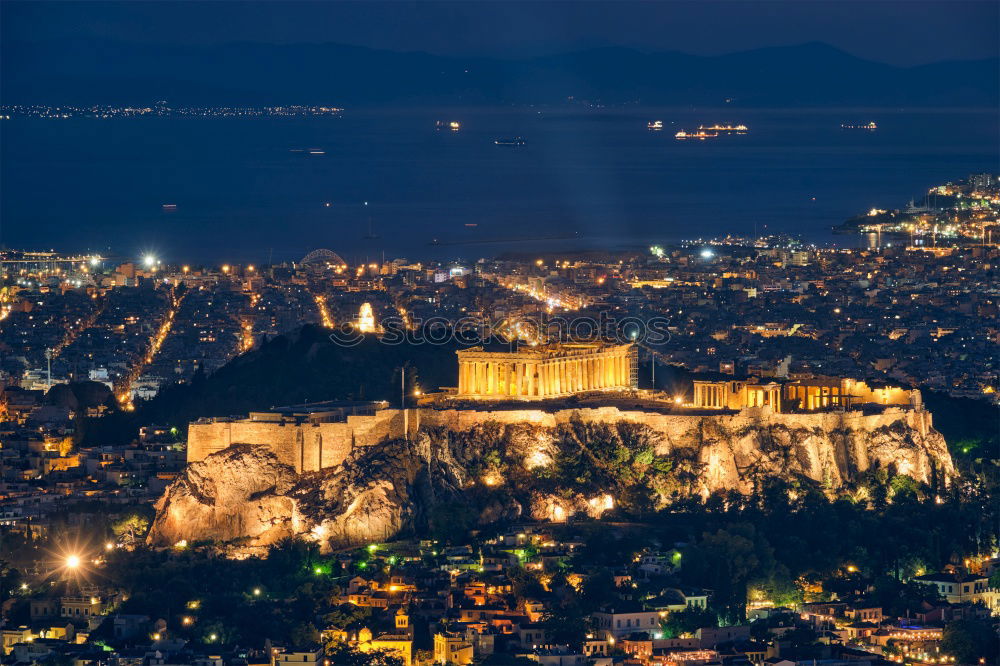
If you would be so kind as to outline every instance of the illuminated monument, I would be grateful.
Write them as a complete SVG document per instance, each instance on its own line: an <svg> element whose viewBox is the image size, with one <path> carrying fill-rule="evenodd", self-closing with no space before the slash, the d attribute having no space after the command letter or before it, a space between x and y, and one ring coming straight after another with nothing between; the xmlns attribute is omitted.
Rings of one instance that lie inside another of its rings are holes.
<svg viewBox="0 0 1000 666"><path fill-rule="evenodd" d="M357 323L357 329L363 333L371 333L376 332L377 329L374 316L373 309L370 303L364 302L360 307Z"/></svg>
<svg viewBox="0 0 1000 666"><path fill-rule="evenodd" d="M487 351L481 346L457 352L459 369L457 397L479 400L490 399L540 399L561 397L583 392L624 390L636 388L635 349L631 344L616 345L596 343L581 344L556 344L539 347L522 348L516 351Z"/></svg>

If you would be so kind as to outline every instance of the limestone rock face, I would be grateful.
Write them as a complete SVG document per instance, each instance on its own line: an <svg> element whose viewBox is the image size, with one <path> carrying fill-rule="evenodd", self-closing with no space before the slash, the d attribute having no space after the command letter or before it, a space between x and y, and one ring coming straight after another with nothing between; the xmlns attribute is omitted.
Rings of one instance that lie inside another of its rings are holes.
<svg viewBox="0 0 1000 666"><path fill-rule="evenodd" d="M930 414L888 408L877 413L776 414L748 412L726 415L692 416L580 410L572 420L546 422L534 417L519 420L509 413L504 421L484 420L463 429L442 424L422 426L415 437L355 448L341 465L301 474L281 462L266 444L234 445L191 464L156 503L157 515L148 539L154 545L170 545L182 540L238 541L245 547L265 547L288 535L314 539L325 550L386 540L429 522L435 508L452 503L460 512L473 513L471 525L516 519L524 515L543 520L563 520L576 513L597 517L614 508L624 487L559 486L550 473L562 452L571 449L597 465L593 447L639 446L671 461L671 471L649 482L653 501L665 502L671 496L732 491L751 494L769 477L804 480L834 493L860 482L871 469L884 469L928 483L935 479L945 484L955 473L943 436L930 426Z"/></svg>
<svg viewBox="0 0 1000 666"><path fill-rule="evenodd" d="M424 503L420 496L430 493L441 498L456 496L465 481L462 464L453 459L447 440L435 439L424 433L415 441L395 440L378 447L359 448L341 466L298 475L289 466L282 464L266 445L234 445L189 466L184 475L168 487L155 506L157 514L147 541L155 545L170 545L182 540L244 541L248 547L266 546L288 536L305 536L319 542L324 549L388 540L412 523Z"/></svg>
<svg viewBox="0 0 1000 666"><path fill-rule="evenodd" d="M184 475L168 487L164 494L155 504L157 514L151 532L158 544L172 544L184 540L231 540L244 537L265 542L271 542L292 532L290 524L294 507L287 494L299 480L293 469L278 462L277 458L264 446L234 445L212 456L207 460L189 465Z"/></svg>

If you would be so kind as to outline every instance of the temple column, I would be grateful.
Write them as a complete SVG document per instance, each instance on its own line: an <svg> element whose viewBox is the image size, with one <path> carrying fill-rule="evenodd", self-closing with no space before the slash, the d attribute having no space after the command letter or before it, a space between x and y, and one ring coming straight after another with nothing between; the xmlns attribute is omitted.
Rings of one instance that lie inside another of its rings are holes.
<svg viewBox="0 0 1000 666"><path fill-rule="evenodd" d="M494 362L487 362L488 388L487 393L494 396L497 392L498 387L497 374L497 364Z"/></svg>
<svg viewBox="0 0 1000 666"><path fill-rule="evenodd" d="M532 362L525 365L527 369L526 380L526 394L531 397L535 397L534 387L535 389L534 375L538 365Z"/></svg>
<svg viewBox="0 0 1000 666"><path fill-rule="evenodd" d="M476 385L476 394L483 395L487 392L486 371L486 364L483 362L476 362L476 369L477 376Z"/></svg>
<svg viewBox="0 0 1000 666"><path fill-rule="evenodd" d="M516 376L515 395L520 396L525 394L525 363L521 362L516 364Z"/></svg>
<svg viewBox="0 0 1000 666"><path fill-rule="evenodd" d="M468 393L468 379L469 363L464 361L459 363L458 390L459 394L462 395Z"/></svg>

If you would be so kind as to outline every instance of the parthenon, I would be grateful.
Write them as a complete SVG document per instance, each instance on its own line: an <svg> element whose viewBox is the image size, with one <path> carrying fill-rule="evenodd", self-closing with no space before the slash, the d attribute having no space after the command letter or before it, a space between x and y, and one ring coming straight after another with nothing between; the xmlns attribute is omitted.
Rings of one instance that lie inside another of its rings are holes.
<svg viewBox="0 0 1000 666"><path fill-rule="evenodd" d="M458 351L459 371L457 396L461 398L490 399L540 399L565 396L580 392L629 389L635 386L633 367L634 346L630 344L608 345L597 343L581 344L557 344L534 348L525 348L511 352L491 352L479 347Z"/></svg>

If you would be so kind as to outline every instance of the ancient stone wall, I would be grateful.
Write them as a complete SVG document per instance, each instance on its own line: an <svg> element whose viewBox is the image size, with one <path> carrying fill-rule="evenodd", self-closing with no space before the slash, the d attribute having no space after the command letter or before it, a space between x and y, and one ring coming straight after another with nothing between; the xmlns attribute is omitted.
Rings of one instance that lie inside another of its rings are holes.
<svg viewBox="0 0 1000 666"><path fill-rule="evenodd" d="M837 485L858 472L864 472L874 464L895 465L898 471L928 482L934 460L950 460L942 438L933 429L929 411L890 407L872 415L857 411L833 411L795 414L775 413L769 408L748 408L734 414L669 414L604 407L544 411L540 409L497 410L439 409L381 410L373 415L353 415L339 423L281 423L244 420L214 420L190 424L188 442L188 463L196 462L233 444L266 445L280 462L300 472L339 466L355 448L377 445L388 440L402 437L406 430L412 438L421 426L436 426L459 433L491 421L506 424L529 424L550 430L573 421L593 423L630 422L647 426L661 435L657 452L665 456L679 450L695 451L705 469L707 489L733 487L734 480L747 477L737 469L781 465L781 456L795 456L795 467L813 479ZM913 441L911 446L900 446L900 428ZM938 470L950 475L951 468Z"/></svg>
<svg viewBox="0 0 1000 666"><path fill-rule="evenodd" d="M310 471L340 465L355 447L371 446L387 440L404 436L404 422L416 421L410 409L405 418L401 410L381 410L372 415L350 415L345 422L322 423L268 422L262 421L221 419L203 420L189 425L187 451L187 463L197 462L234 444L267 445L283 464L290 466L297 472Z"/></svg>

